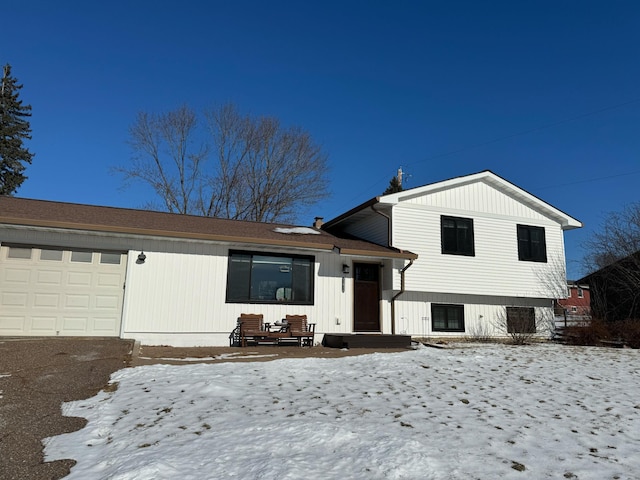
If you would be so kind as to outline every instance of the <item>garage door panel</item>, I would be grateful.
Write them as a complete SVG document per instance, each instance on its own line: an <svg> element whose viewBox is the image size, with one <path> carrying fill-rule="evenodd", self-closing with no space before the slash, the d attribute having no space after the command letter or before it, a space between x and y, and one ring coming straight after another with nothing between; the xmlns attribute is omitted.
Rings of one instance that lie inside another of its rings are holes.
<svg viewBox="0 0 640 480"><path fill-rule="evenodd" d="M31 323L31 330L35 333L42 335L50 334L55 334L56 332L57 321L58 317L54 316L32 316Z"/></svg>
<svg viewBox="0 0 640 480"><path fill-rule="evenodd" d="M62 284L62 280L63 276L62 271L48 270L38 270L36 278L36 284L41 285L55 285L57 286Z"/></svg>
<svg viewBox="0 0 640 480"><path fill-rule="evenodd" d="M36 294L34 297L34 308L58 308L60 301L60 296L57 294Z"/></svg>
<svg viewBox="0 0 640 480"><path fill-rule="evenodd" d="M3 335L18 335L25 330L26 316L9 315L0 315L0 332Z"/></svg>
<svg viewBox="0 0 640 480"><path fill-rule="evenodd" d="M4 308L13 307L26 307L28 299L28 293L12 292L4 292L0 298L0 306Z"/></svg>
<svg viewBox="0 0 640 480"><path fill-rule="evenodd" d="M3 282L7 285L16 284L25 284L29 283L30 279L30 270L22 268L4 268Z"/></svg>
<svg viewBox="0 0 640 480"><path fill-rule="evenodd" d="M91 280L92 276L90 272L81 272L73 271L68 273L68 278L67 283L71 286L84 286L91 287Z"/></svg>
<svg viewBox="0 0 640 480"><path fill-rule="evenodd" d="M96 308L101 309L117 310L119 303L119 295L95 295L96 304Z"/></svg>
<svg viewBox="0 0 640 480"><path fill-rule="evenodd" d="M71 249L51 250L29 247L24 248L24 252L33 252L29 258L18 256L22 249L12 247L13 255L9 257L9 247L0 245L0 335L52 335L117 336L120 331L126 264L126 255L100 252L84 253L84 258L75 251L77 259L94 259L94 262L72 261ZM112 263L101 263L96 260L104 257Z"/></svg>
<svg viewBox="0 0 640 480"><path fill-rule="evenodd" d="M94 318L94 332L101 332L105 336L116 331L118 322L116 318L110 317L104 318Z"/></svg>
<svg viewBox="0 0 640 480"><path fill-rule="evenodd" d="M83 334L87 331L89 323L88 317L63 317L62 326L62 330L70 334Z"/></svg>
<svg viewBox="0 0 640 480"><path fill-rule="evenodd" d="M83 294L77 294L71 295L67 294L65 297L65 303L64 301L65 308L79 308L88 309L90 305L90 295L86 294L82 295Z"/></svg>
<svg viewBox="0 0 640 480"><path fill-rule="evenodd" d="M109 287L118 288L121 284L121 275L117 274L112 274L98 273L97 278L97 285L103 287Z"/></svg>

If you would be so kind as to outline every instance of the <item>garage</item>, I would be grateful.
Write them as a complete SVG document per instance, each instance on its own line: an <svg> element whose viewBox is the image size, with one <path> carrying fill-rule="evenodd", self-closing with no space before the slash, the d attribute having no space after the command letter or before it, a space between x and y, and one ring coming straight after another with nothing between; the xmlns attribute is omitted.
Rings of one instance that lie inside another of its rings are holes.
<svg viewBox="0 0 640 480"><path fill-rule="evenodd" d="M122 252L32 246L15 244L9 245L3 244L0 248L0 336L119 336L120 330L126 269L126 254Z"/></svg>

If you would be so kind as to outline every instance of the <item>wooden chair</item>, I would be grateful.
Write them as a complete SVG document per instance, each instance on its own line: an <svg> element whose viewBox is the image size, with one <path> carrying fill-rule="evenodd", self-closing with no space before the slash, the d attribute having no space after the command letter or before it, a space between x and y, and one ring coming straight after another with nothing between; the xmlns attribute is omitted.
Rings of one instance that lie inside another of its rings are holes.
<svg viewBox="0 0 640 480"><path fill-rule="evenodd" d="M291 337L297 339L298 346L313 346L314 342L315 327L315 323L307 323L307 315L286 315L285 319L289 325L289 332Z"/></svg>
<svg viewBox="0 0 640 480"><path fill-rule="evenodd" d="M263 322L263 314L241 314L238 319L240 342L241 347L247 347L247 341L258 342L259 338L263 337L267 332L265 332Z"/></svg>

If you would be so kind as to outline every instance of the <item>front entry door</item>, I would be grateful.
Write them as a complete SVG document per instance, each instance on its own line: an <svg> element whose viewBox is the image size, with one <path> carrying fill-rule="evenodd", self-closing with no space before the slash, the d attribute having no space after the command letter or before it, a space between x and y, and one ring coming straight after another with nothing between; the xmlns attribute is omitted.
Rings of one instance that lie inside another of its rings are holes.
<svg viewBox="0 0 640 480"><path fill-rule="evenodd" d="M354 331L359 332L380 332L380 296L379 273L379 265L375 264L355 263L354 266Z"/></svg>

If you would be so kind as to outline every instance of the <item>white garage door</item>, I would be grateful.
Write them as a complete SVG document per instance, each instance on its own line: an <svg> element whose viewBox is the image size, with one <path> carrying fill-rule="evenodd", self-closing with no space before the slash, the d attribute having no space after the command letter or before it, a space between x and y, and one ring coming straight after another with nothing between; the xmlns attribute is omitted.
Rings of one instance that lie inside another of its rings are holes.
<svg viewBox="0 0 640 480"><path fill-rule="evenodd" d="M121 253L2 245L0 249L0 335L9 336L119 336L120 330L126 263L126 255Z"/></svg>

